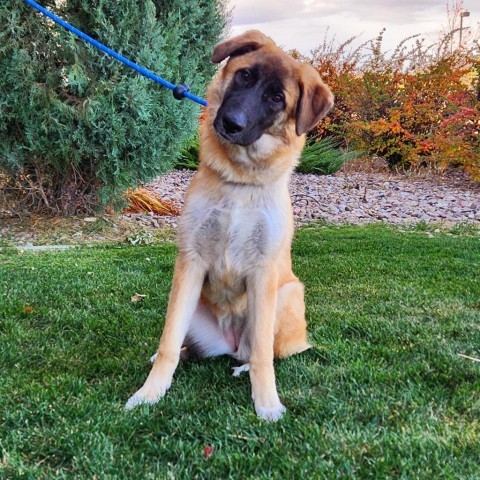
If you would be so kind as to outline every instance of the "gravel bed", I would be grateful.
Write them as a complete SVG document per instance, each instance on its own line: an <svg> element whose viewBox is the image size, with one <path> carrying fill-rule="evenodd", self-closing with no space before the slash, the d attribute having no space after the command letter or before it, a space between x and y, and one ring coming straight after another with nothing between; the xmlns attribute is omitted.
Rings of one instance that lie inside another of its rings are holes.
<svg viewBox="0 0 480 480"><path fill-rule="evenodd" d="M412 177L380 173L342 173L332 176L322 176L294 173L290 185L295 220L297 225L319 220L331 223L342 223L361 224L371 222L383 222L395 224L413 224L421 222L437 222L447 224L467 222L480 226L480 185L469 180L462 174L451 174L446 177L429 176L423 177ZM181 208L186 189L194 173L193 171L174 171L157 178L145 187ZM122 216L155 227L166 225L176 227L178 218L139 214Z"/></svg>

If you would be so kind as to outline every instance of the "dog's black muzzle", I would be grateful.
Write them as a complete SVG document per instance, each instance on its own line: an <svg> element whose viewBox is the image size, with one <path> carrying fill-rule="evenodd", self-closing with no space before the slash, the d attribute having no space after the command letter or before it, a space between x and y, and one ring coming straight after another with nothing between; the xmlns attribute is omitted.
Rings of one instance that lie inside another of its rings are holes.
<svg viewBox="0 0 480 480"><path fill-rule="evenodd" d="M231 143L243 146L247 146L252 144L259 139L262 135L273 123L274 119L274 115L266 109L259 90L254 88L246 92L232 92L228 95L226 95L214 121L214 127L218 135L223 139Z"/></svg>
<svg viewBox="0 0 480 480"><path fill-rule="evenodd" d="M223 139L231 143L243 146L250 145L260 138L264 130L255 121L254 115L250 112L242 107L233 108L228 106L225 107L222 105L214 121L214 127L218 135Z"/></svg>

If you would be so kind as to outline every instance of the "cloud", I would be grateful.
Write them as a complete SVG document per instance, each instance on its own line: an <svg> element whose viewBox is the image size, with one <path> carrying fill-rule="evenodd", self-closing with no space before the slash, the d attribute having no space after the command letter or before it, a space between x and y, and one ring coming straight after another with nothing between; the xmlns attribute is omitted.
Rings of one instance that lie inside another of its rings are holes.
<svg viewBox="0 0 480 480"><path fill-rule="evenodd" d="M294 0L287 2L280 2L273 0L241 0L234 3L234 17L236 25L256 24L281 20L294 17L302 14L305 6L303 0Z"/></svg>
<svg viewBox="0 0 480 480"><path fill-rule="evenodd" d="M348 0L338 0L334 2L311 0L291 0L287 1L269 0L237 0L234 4L234 16L236 25L240 25L269 22L287 19L305 18L307 16L311 18L323 18L334 15L342 15L354 17L361 19L382 20L389 23L410 23L418 17L424 17L430 14L445 10L445 5L437 0L362 0L353 2Z"/></svg>
<svg viewBox="0 0 480 480"><path fill-rule="evenodd" d="M261 30L287 49L296 48L306 54L322 42L326 33L329 38L334 37L339 44L356 35L361 35L360 42L376 37L382 28L386 27L384 38L384 48L393 50L404 38L417 34L427 38L427 43L436 41L442 26L447 22L446 6L443 0L359 0L355 1L347 0L323 1L309 0L232 0L234 8L232 34L238 34L253 28ZM480 15L480 6L477 0L465 0L463 7L473 12L470 18L471 25L475 25Z"/></svg>
<svg viewBox="0 0 480 480"><path fill-rule="evenodd" d="M353 2L340 1L339 3L342 7L341 11L349 13L361 19L366 19L383 22L386 24L410 24L430 17L435 17L445 11L445 5L437 0L376 0Z"/></svg>

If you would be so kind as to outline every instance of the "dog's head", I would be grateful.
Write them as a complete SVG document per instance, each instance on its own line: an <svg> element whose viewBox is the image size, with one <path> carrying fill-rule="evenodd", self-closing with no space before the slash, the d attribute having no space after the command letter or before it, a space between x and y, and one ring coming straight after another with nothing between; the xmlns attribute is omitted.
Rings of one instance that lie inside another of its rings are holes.
<svg viewBox="0 0 480 480"><path fill-rule="evenodd" d="M276 139L286 139L292 135L301 136L316 125L328 112L333 105L333 95L313 67L298 62L277 47L273 41L258 31L250 31L221 43L215 47L212 57L213 62L217 63L230 58L222 70L208 101L213 104L214 111L213 126L221 142L247 147L256 144L264 135Z"/></svg>

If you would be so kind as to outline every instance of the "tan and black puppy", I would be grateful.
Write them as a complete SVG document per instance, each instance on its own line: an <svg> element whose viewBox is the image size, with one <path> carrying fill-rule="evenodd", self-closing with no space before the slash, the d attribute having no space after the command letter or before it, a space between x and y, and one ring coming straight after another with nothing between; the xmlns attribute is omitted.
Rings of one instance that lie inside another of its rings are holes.
<svg viewBox="0 0 480 480"><path fill-rule="evenodd" d="M179 254L176 264L164 329L151 371L144 385L126 403L127 410L140 403L155 403L167 392L178 363L182 346L192 353L205 357L228 354L245 364L235 370L234 375L249 369L255 410L260 418L277 421L285 410L277 394L273 357L283 357L308 349L306 330L303 285L292 272L290 248L293 232L293 219L288 183L305 141L305 132L314 127L333 105L333 96L312 66L300 64L278 48L272 40L257 31L250 31L217 45L211 59L217 63L230 58L209 86L206 118L200 128L200 164L188 190L181 218L178 239Z"/></svg>

